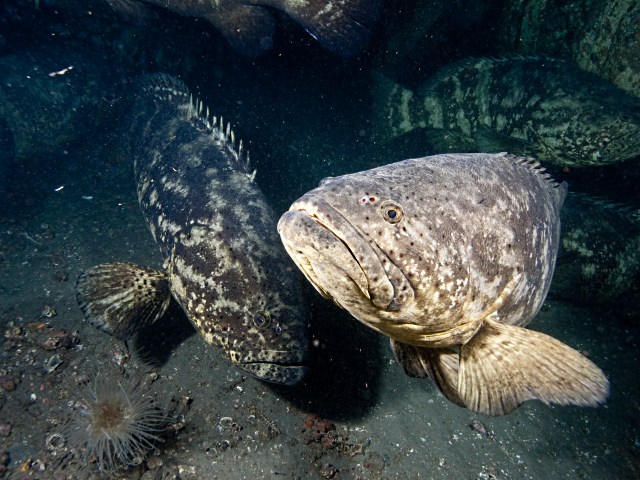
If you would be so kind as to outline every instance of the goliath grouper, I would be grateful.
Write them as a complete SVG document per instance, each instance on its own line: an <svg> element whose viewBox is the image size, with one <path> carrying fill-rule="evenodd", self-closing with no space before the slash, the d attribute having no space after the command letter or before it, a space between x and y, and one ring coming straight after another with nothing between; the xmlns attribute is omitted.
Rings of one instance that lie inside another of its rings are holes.
<svg viewBox="0 0 640 480"><path fill-rule="evenodd" d="M276 229L276 217L253 180L241 142L237 145L229 126L203 112L202 103L192 100L186 86L177 79L160 74L143 77L138 82L131 126L131 150L139 202L147 222L165 260L165 271L161 272L125 263L99 265L83 273L77 281L77 298L86 317L94 324L118 338L126 340L140 327L154 322L162 315L173 296L208 344L218 347L230 361L262 380L293 385L303 377L307 352L306 326L307 317L296 272L288 268L289 259L279 244Z"/></svg>
<svg viewBox="0 0 640 480"><path fill-rule="evenodd" d="M277 227L286 249L316 289L370 327L390 337L394 352L408 374L420 377L429 376L450 400L477 412L493 415L507 414L529 398L548 403L596 406L608 397L608 380L599 368L575 350L544 334L523 328L538 312L549 289L557 253L560 231L559 212L566 194L566 184L557 185L531 160L504 154L449 154L404 161L362 172L328 179L296 201L281 218Z"/></svg>
<svg viewBox="0 0 640 480"><path fill-rule="evenodd" d="M271 9L280 10L297 22L324 47L341 56L348 57L358 53L368 40L371 35L370 27L377 21L381 5L381 0L186 0L106 0L114 9L135 20L148 21L154 17L151 5L165 8L182 15L204 19L213 25L225 38L233 48L244 55L253 56L261 54L271 48L275 24Z"/></svg>
<svg viewBox="0 0 640 480"><path fill-rule="evenodd" d="M533 156L542 162L571 167L611 164L640 157L640 101L592 74L580 70L558 59L533 57L515 57L498 59L470 58L442 68L418 90L417 94L379 75L375 97L378 123L376 127L381 139L390 139L419 128L438 152L478 151L492 153L506 151L516 154Z"/></svg>

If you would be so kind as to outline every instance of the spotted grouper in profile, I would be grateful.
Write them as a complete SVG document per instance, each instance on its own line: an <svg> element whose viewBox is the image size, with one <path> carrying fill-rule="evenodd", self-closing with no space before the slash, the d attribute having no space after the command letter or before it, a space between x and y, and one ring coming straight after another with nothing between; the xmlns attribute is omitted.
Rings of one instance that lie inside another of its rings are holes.
<svg viewBox="0 0 640 480"><path fill-rule="evenodd" d="M596 365L572 348L547 335L524 328L539 311L549 289L557 255L560 231L559 213L566 194L566 184L555 184L533 160L507 154L447 154L408 160L357 173L323 180L319 187L300 197L280 219L277 229L289 254L320 294L349 311L358 320L390 338L395 355L409 375L431 378L448 399L469 409L491 415L504 415L531 398L547 403L593 406L603 403L608 395L608 380Z"/></svg>
<svg viewBox="0 0 640 480"><path fill-rule="evenodd" d="M558 59L533 57L508 57L499 59L469 58L445 66L425 82L415 93L381 76L377 76L375 100L378 124L376 128L380 139L387 140L412 131L421 132L438 152L480 152L495 153L504 151L534 157L543 163L571 167L606 165L640 158L640 100L597 77Z"/></svg>
<svg viewBox="0 0 640 480"><path fill-rule="evenodd" d="M262 380L284 384L295 384L303 378L308 348L306 333L308 316L301 292L301 283L289 266L290 261L280 244L276 230L276 217L256 183L241 142L237 143L228 125L210 115L200 102L193 100L186 86L175 78L159 74L142 77L137 83L131 116L130 145L139 202L148 225L164 259L164 272L126 263L111 263L88 269L77 281L77 298L87 319L100 328L125 341L142 326L149 325L161 318L172 298L177 301L206 342L217 347L229 361Z"/></svg>

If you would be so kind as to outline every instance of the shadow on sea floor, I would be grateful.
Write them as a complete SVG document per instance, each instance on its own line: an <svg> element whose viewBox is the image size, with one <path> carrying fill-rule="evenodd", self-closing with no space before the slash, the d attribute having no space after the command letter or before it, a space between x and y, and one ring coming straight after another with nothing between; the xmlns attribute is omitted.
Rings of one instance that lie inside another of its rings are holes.
<svg viewBox="0 0 640 480"><path fill-rule="evenodd" d="M360 324L345 311L320 298L311 301L311 313L309 373L302 383L294 387L267 384L274 392L302 410L316 413L324 417L341 420L363 417L377 404L384 361L382 351L385 341L380 335ZM158 368L164 366L174 351L191 336L197 333L176 302L172 302L168 310L160 321L140 330L135 336L131 346L137 357L146 364Z"/></svg>
<svg viewBox="0 0 640 480"><path fill-rule="evenodd" d="M339 421L344 421L365 416L372 411L379 399L382 373L384 367L382 349L385 343L381 336L358 322L345 311L321 298L315 298L310 300L311 308L311 341L310 372L301 384L293 388L272 386L278 395L282 396L302 410L315 413L321 416Z"/></svg>
<svg viewBox="0 0 640 480"><path fill-rule="evenodd" d="M197 333L195 329L186 316L177 302L172 301L168 309L160 320L139 330L133 340L133 349L138 357L145 363L154 367L161 367L167 363L171 354L188 338Z"/></svg>

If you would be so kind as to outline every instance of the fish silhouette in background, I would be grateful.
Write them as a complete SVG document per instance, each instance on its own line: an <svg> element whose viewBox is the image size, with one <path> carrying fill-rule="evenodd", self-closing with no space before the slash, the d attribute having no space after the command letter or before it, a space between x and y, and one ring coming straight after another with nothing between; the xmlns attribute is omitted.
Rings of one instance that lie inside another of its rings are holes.
<svg viewBox="0 0 640 480"><path fill-rule="evenodd" d="M368 41L371 35L371 28L378 18L381 6L381 0L251 0L247 1L233 0L106 0L113 8L133 20L148 23L152 21L154 13L150 6L162 7L184 16L201 18L212 24L225 38L235 50L247 56L256 56L270 49L276 24L271 9L280 10L299 24L325 48L343 57L350 57L359 52Z"/></svg>
<svg viewBox="0 0 640 480"><path fill-rule="evenodd" d="M506 152L532 156L544 163L573 167L605 165L640 158L640 100L592 74L583 71L561 60L541 57L507 57L498 59L470 58L445 66L425 82L415 93L379 75L375 79L376 129L381 140L389 140L408 132L419 130L438 152L480 151L490 153Z"/></svg>

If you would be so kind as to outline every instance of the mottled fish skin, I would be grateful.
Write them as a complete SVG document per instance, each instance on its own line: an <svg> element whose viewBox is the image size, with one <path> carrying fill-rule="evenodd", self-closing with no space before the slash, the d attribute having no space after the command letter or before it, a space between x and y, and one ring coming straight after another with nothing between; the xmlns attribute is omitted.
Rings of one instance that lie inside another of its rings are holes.
<svg viewBox="0 0 640 480"><path fill-rule="evenodd" d="M572 301L628 313L637 316L640 311L640 236L640 208L614 203L604 198L574 193L569 195L562 212L563 233L561 240L558 265L551 292L558 297L570 299Z"/></svg>
<svg viewBox="0 0 640 480"><path fill-rule="evenodd" d="M112 7L134 19L149 19L153 15L146 6L154 5L168 9L181 15L205 19L213 25L226 39L235 50L247 56L256 56L270 49L272 45L272 37L275 30L275 21L269 9L280 10L297 22L324 47L341 56L348 57L355 55L365 46L371 35L370 27L377 21L381 7L381 0L143 0L107 0Z"/></svg>
<svg viewBox="0 0 640 480"><path fill-rule="evenodd" d="M410 376L431 378L447 398L472 410L492 415L505 415L525 401L535 399L548 403L596 406L607 400L609 384L603 372L582 354L547 335L524 328L539 311L550 287L557 254L560 234L559 212L566 195L566 185L554 183L538 164L529 159L505 154L473 154L442 155L408 160L361 172L328 179L293 203L278 223L278 230L287 251L315 288L368 326L390 337L395 356Z"/></svg>
<svg viewBox="0 0 640 480"><path fill-rule="evenodd" d="M138 83L141 92L135 100L131 147L139 201L148 224L165 260L172 294L207 342L219 348L230 361L261 379L278 383L293 384L302 378L307 352L306 326L308 317L302 297L299 280L277 238L275 216L247 168L241 146L235 148L233 134L203 111L202 104L191 100L187 88L178 80L162 75L142 78Z"/></svg>
<svg viewBox="0 0 640 480"><path fill-rule="evenodd" d="M386 79L378 78L377 104L380 135L394 137L421 127L438 151L458 151L509 152L522 155L532 155L542 162L573 167L609 164L640 157L640 101L593 75L582 71L560 60L536 57L513 57L497 59L475 58L462 60L440 70L415 93Z"/></svg>
<svg viewBox="0 0 640 480"><path fill-rule="evenodd" d="M444 155L408 160L366 171L329 179L297 200L283 216L278 227L287 250L317 288L367 325L395 339L430 348L442 348L464 344L475 332L500 297L500 322L525 326L537 313L549 289L558 248L560 227L559 212L566 188L555 186L542 175L532 173L533 166L526 164L513 168L513 158L506 155L476 155ZM404 211L401 223L392 224L384 219L384 209L399 207ZM318 225L340 239L334 250L327 250L324 232L317 232ZM324 281L331 274L330 269L349 272L349 278L333 272L333 283Z"/></svg>

